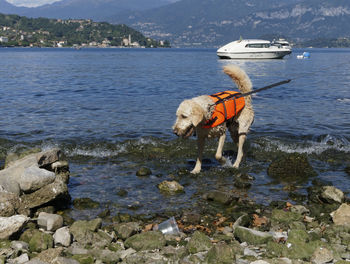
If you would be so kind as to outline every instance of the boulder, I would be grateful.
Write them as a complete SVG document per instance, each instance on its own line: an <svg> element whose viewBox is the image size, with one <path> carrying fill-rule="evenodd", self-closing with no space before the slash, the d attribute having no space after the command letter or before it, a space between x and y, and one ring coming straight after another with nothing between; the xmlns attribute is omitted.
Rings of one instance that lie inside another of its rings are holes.
<svg viewBox="0 0 350 264"><path fill-rule="evenodd" d="M135 234L141 230L139 223L135 222L130 222L126 223L122 223L116 224L113 226L114 231L116 232L117 236L124 240Z"/></svg>
<svg viewBox="0 0 350 264"><path fill-rule="evenodd" d="M187 245L187 250L192 254L194 254L203 251L207 251L213 246L209 237L203 233L199 231L195 231L192 236Z"/></svg>
<svg viewBox="0 0 350 264"><path fill-rule="evenodd" d="M321 264L330 263L333 259L334 258L333 255L332 251L331 251L325 247L318 247L315 251L311 257L311 263L314 264Z"/></svg>
<svg viewBox="0 0 350 264"><path fill-rule="evenodd" d="M206 261L208 264L225 263L229 264L234 263L235 257L235 253L232 247L231 247L224 242L220 242L212 247L208 252L207 256L206 257Z"/></svg>
<svg viewBox="0 0 350 264"><path fill-rule="evenodd" d="M350 226L350 205L343 203L337 210L331 213L331 216L335 225L339 225Z"/></svg>
<svg viewBox="0 0 350 264"><path fill-rule="evenodd" d="M159 190L163 192L165 192L169 194L173 194L180 193L184 192L184 187L181 185L176 181L162 181L158 186Z"/></svg>
<svg viewBox="0 0 350 264"><path fill-rule="evenodd" d="M234 234L237 239L242 242L247 242L248 244L255 245L265 244L266 243L273 240L273 236L269 233L256 230L240 226L239 226L235 228Z"/></svg>
<svg viewBox="0 0 350 264"><path fill-rule="evenodd" d="M215 190L210 192L206 195L206 199L210 201L214 201L219 203L222 204L227 205L231 203L234 199L234 195L228 192L224 192Z"/></svg>
<svg viewBox="0 0 350 264"><path fill-rule="evenodd" d="M16 214L17 209L18 209L20 204L20 200L19 196L13 193L5 192L0 192L0 216L5 217L9 217Z"/></svg>
<svg viewBox="0 0 350 264"><path fill-rule="evenodd" d="M141 167L136 173L136 175L141 177L148 176L152 174L152 172L149 168L145 167Z"/></svg>
<svg viewBox="0 0 350 264"><path fill-rule="evenodd" d="M46 250L50 248L53 248L54 244L53 237L49 234L41 232L35 232L29 242L29 248L31 252L40 252Z"/></svg>
<svg viewBox="0 0 350 264"><path fill-rule="evenodd" d="M286 154L273 161L269 166L267 171L269 176L273 178L278 179L283 182L294 181L302 181L300 182L306 181L308 177L314 176L318 175L309 163L306 154L292 153L290 154Z"/></svg>
<svg viewBox="0 0 350 264"><path fill-rule="evenodd" d="M320 198L328 203L342 203L344 199L344 193L340 190L333 186L324 186L322 189L320 196Z"/></svg>
<svg viewBox="0 0 350 264"><path fill-rule="evenodd" d="M164 236L161 232L157 231L149 231L143 233L137 234L132 236L125 241L125 246L128 248L132 248L136 250L137 251L146 250L150 250L163 248L166 244L166 241Z"/></svg>
<svg viewBox="0 0 350 264"><path fill-rule="evenodd" d="M66 247L70 246L72 240L72 236L70 232L68 227L66 226L64 227L60 227L62 228L57 229L53 236L55 245L61 245Z"/></svg>
<svg viewBox="0 0 350 264"><path fill-rule="evenodd" d="M13 215L15 216L7 217L0 217L0 239L8 239L10 236L19 231L22 229L29 219L27 216L21 215Z"/></svg>
<svg viewBox="0 0 350 264"><path fill-rule="evenodd" d="M55 214L51 214L43 212L40 212L38 218L37 223L39 227L41 227L48 231L55 231L63 226L63 217L59 215Z"/></svg>

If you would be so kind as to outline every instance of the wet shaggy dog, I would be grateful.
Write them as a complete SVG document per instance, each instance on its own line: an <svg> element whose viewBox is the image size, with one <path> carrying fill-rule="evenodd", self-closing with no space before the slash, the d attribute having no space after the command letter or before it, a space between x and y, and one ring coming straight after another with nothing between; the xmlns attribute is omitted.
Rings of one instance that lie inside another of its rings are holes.
<svg viewBox="0 0 350 264"><path fill-rule="evenodd" d="M197 136L198 154L195 166L191 173L196 174L201 171L203 152L206 138L219 137L218 147L215 156L215 157L223 166L227 160L223 157L222 152L226 136L226 130L228 129L234 142L238 144L238 151L236 159L233 165L234 168L238 168L243 156L243 145L250 127L254 119L254 113L251 101L251 96L245 96L245 106L238 114L218 126L209 128L205 127L206 122L211 119L214 110L213 103L213 99L208 95L203 95L188 100L184 100L179 106L176 113L177 118L175 123L173 126L173 132L177 135L186 138L190 137L195 131ZM223 70L236 84L241 93L245 93L252 90L252 85L250 80L246 73L237 66L231 65L223 67Z"/></svg>

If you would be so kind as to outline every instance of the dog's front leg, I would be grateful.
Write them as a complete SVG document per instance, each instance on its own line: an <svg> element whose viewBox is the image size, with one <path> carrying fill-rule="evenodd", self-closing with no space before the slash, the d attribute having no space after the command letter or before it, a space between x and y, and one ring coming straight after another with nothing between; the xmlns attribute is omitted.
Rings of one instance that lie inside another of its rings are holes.
<svg viewBox="0 0 350 264"><path fill-rule="evenodd" d="M205 137L198 135L197 142L197 147L198 153L195 167L194 168L191 172L193 174L198 174L201 170L202 163L203 153L205 142Z"/></svg>
<svg viewBox="0 0 350 264"><path fill-rule="evenodd" d="M222 156L223 147L225 142L226 137L226 133L224 133L224 134L220 136L218 144L218 147L216 152L215 157L218 162L220 162L221 165L224 165L226 163L226 159Z"/></svg>

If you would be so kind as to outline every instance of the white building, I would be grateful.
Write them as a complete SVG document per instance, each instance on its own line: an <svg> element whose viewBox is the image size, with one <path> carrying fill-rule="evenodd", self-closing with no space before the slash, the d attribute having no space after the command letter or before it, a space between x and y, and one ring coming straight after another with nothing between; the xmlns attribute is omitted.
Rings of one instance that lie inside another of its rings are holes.
<svg viewBox="0 0 350 264"><path fill-rule="evenodd" d="M8 37L0 36L0 42L4 43L8 42Z"/></svg>

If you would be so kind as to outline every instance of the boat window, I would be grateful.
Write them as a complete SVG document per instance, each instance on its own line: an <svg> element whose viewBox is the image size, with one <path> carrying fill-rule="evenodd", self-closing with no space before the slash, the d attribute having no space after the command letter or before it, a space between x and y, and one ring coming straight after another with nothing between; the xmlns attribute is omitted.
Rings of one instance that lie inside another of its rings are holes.
<svg viewBox="0 0 350 264"><path fill-rule="evenodd" d="M257 43L253 44L248 44L244 47L253 48L269 48L270 46L270 44L266 43Z"/></svg>

